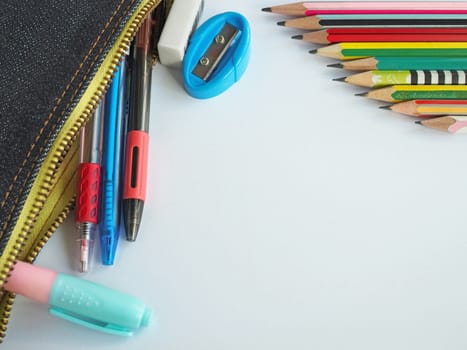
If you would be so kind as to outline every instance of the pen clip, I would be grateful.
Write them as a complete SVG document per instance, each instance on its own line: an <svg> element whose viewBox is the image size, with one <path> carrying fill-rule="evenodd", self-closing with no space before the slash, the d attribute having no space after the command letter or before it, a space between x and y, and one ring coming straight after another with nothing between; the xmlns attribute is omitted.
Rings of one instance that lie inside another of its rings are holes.
<svg viewBox="0 0 467 350"><path fill-rule="evenodd" d="M95 330L111 334L123 336L129 336L133 335L133 331L130 330L117 325L104 322L88 317L83 316L79 314L71 312L62 308L58 308L50 307L49 312L53 315L69 321L86 327Z"/></svg>

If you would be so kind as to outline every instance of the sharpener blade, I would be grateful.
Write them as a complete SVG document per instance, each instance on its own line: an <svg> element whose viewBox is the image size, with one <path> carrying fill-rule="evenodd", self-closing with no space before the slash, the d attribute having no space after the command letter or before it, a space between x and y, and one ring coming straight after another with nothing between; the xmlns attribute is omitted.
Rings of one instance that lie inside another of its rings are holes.
<svg viewBox="0 0 467 350"><path fill-rule="evenodd" d="M213 71L215 69L239 31L237 28L226 22L223 27L213 40L211 44L200 59L198 63L193 70L192 73L196 76L200 78L205 81L209 78Z"/></svg>

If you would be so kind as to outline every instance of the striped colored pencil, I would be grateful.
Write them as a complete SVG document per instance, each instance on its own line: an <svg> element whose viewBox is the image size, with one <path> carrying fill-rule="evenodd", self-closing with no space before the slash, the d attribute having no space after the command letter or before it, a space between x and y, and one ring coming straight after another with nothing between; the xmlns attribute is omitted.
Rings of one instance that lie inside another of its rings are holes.
<svg viewBox="0 0 467 350"><path fill-rule="evenodd" d="M293 18L288 20L276 22L279 25L294 28L308 30L317 30L338 27L350 28L357 27L377 27L381 28L394 27L448 27L446 28L457 27L463 28L467 27L467 14L462 14L458 15L450 14L443 15L419 14L407 15L397 14L381 15L362 14L358 15L318 15L305 17Z"/></svg>
<svg viewBox="0 0 467 350"><path fill-rule="evenodd" d="M451 133L467 133L467 116L457 115L451 115L447 116L444 116L415 122L424 126L439 130L444 131Z"/></svg>
<svg viewBox="0 0 467 350"><path fill-rule="evenodd" d="M334 80L348 83L354 85L372 88L390 85L463 85L467 84L467 71L461 70L374 70L361 73L354 74L346 77L335 79Z"/></svg>
<svg viewBox="0 0 467 350"><path fill-rule="evenodd" d="M292 36L292 38L316 44L327 44L345 42L438 42L458 42L467 41L467 28L406 28L399 27L395 28L331 28L314 31L298 35Z"/></svg>
<svg viewBox="0 0 467 350"><path fill-rule="evenodd" d="M379 43L367 42L358 42L354 43L339 43L326 46L310 51L311 54L343 60L348 60L360 58L377 56L381 57L386 56L411 57L467 57L467 42L414 42L410 43L406 42L394 42L390 43L384 42Z"/></svg>
<svg viewBox="0 0 467 350"><path fill-rule="evenodd" d="M379 107L381 108L388 109L395 112L410 116L421 118L446 115L467 115L467 100L412 100L401 102L387 106Z"/></svg>
<svg viewBox="0 0 467 350"><path fill-rule="evenodd" d="M298 2L263 8L262 11L293 16L309 16L317 14L344 14L367 13L378 14L399 13L403 14L416 13L467 13L467 3L463 2L441 1L402 1L398 2L392 1L314 1L312 2Z"/></svg>
<svg viewBox="0 0 467 350"><path fill-rule="evenodd" d="M391 57L373 57L351 60L328 65L328 67L341 68L346 70L355 71L382 70L441 70L445 69L454 70L467 70L467 57L443 57L442 61L439 57Z"/></svg>
<svg viewBox="0 0 467 350"><path fill-rule="evenodd" d="M420 99L432 100L451 99L455 100L458 99L467 99L467 85L394 85L392 86L372 90L366 93L358 94L356 95L366 97L377 100L389 102L395 102Z"/></svg>

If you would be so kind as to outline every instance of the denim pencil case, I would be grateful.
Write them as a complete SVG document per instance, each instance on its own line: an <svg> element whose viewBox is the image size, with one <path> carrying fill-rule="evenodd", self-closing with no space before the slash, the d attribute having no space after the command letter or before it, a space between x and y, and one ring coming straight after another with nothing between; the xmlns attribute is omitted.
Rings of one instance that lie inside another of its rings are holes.
<svg viewBox="0 0 467 350"><path fill-rule="evenodd" d="M144 19L154 10L160 12L161 22L166 18L170 4L161 0L34 0L28 1L0 0L0 95L0 287L4 284L15 261L33 262L43 246L74 207L78 158L77 136L81 127L87 122L107 88L121 56L126 53L132 40ZM13 310L14 295L2 289L0 303L0 342L4 339L10 314ZM162 28L163 23L156 23L155 41ZM154 51L154 63L158 55Z"/></svg>

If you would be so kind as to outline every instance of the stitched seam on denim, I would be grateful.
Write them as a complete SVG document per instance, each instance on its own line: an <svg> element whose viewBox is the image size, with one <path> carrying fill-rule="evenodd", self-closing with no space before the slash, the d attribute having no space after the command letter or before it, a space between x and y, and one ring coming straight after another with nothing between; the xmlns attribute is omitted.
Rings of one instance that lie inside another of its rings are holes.
<svg viewBox="0 0 467 350"><path fill-rule="evenodd" d="M4 206L11 192L14 185L18 179L20 174L26 165L27 161L29 157L43 133L45 128L53 116L54 112L62 102L63 97L70 88L74 80L79 73L81 68L92 53L94 49L106 30L107 30L110 23L116 15L118 11L121 7L124 0L121 1L117 8L107 22L101 32L98 36L80 65L72 77L71 80L63 92L49 115L45 121L43 126L40 130L20 168L14 178L12 183L0 204L0 208ZM86 80L87 77L92 66L99 57L98 54L91 63L81 82L75 90L68 103L63 110L60 116L64 114L73 101L74 98L78 93L81 87ZM6 229L10 223L14 211L21 195L19 195L13 204L9 214L6 219L0 232L0 239L4 235ZM99 54L103 51L111 36L117 29L125 16L121 16L120 21L117 21L116 24L109 34L108 38L104 43ZM24 191L27 181L32 172L32 169L26 174L26 179L19 190L20 194ZM131 2L123 12L124 13L128 12L129 9L136 0ZM44 147L41 147L34 161L40 156ZM48 134L47 137L55 130L56 124Z"/></svg>

